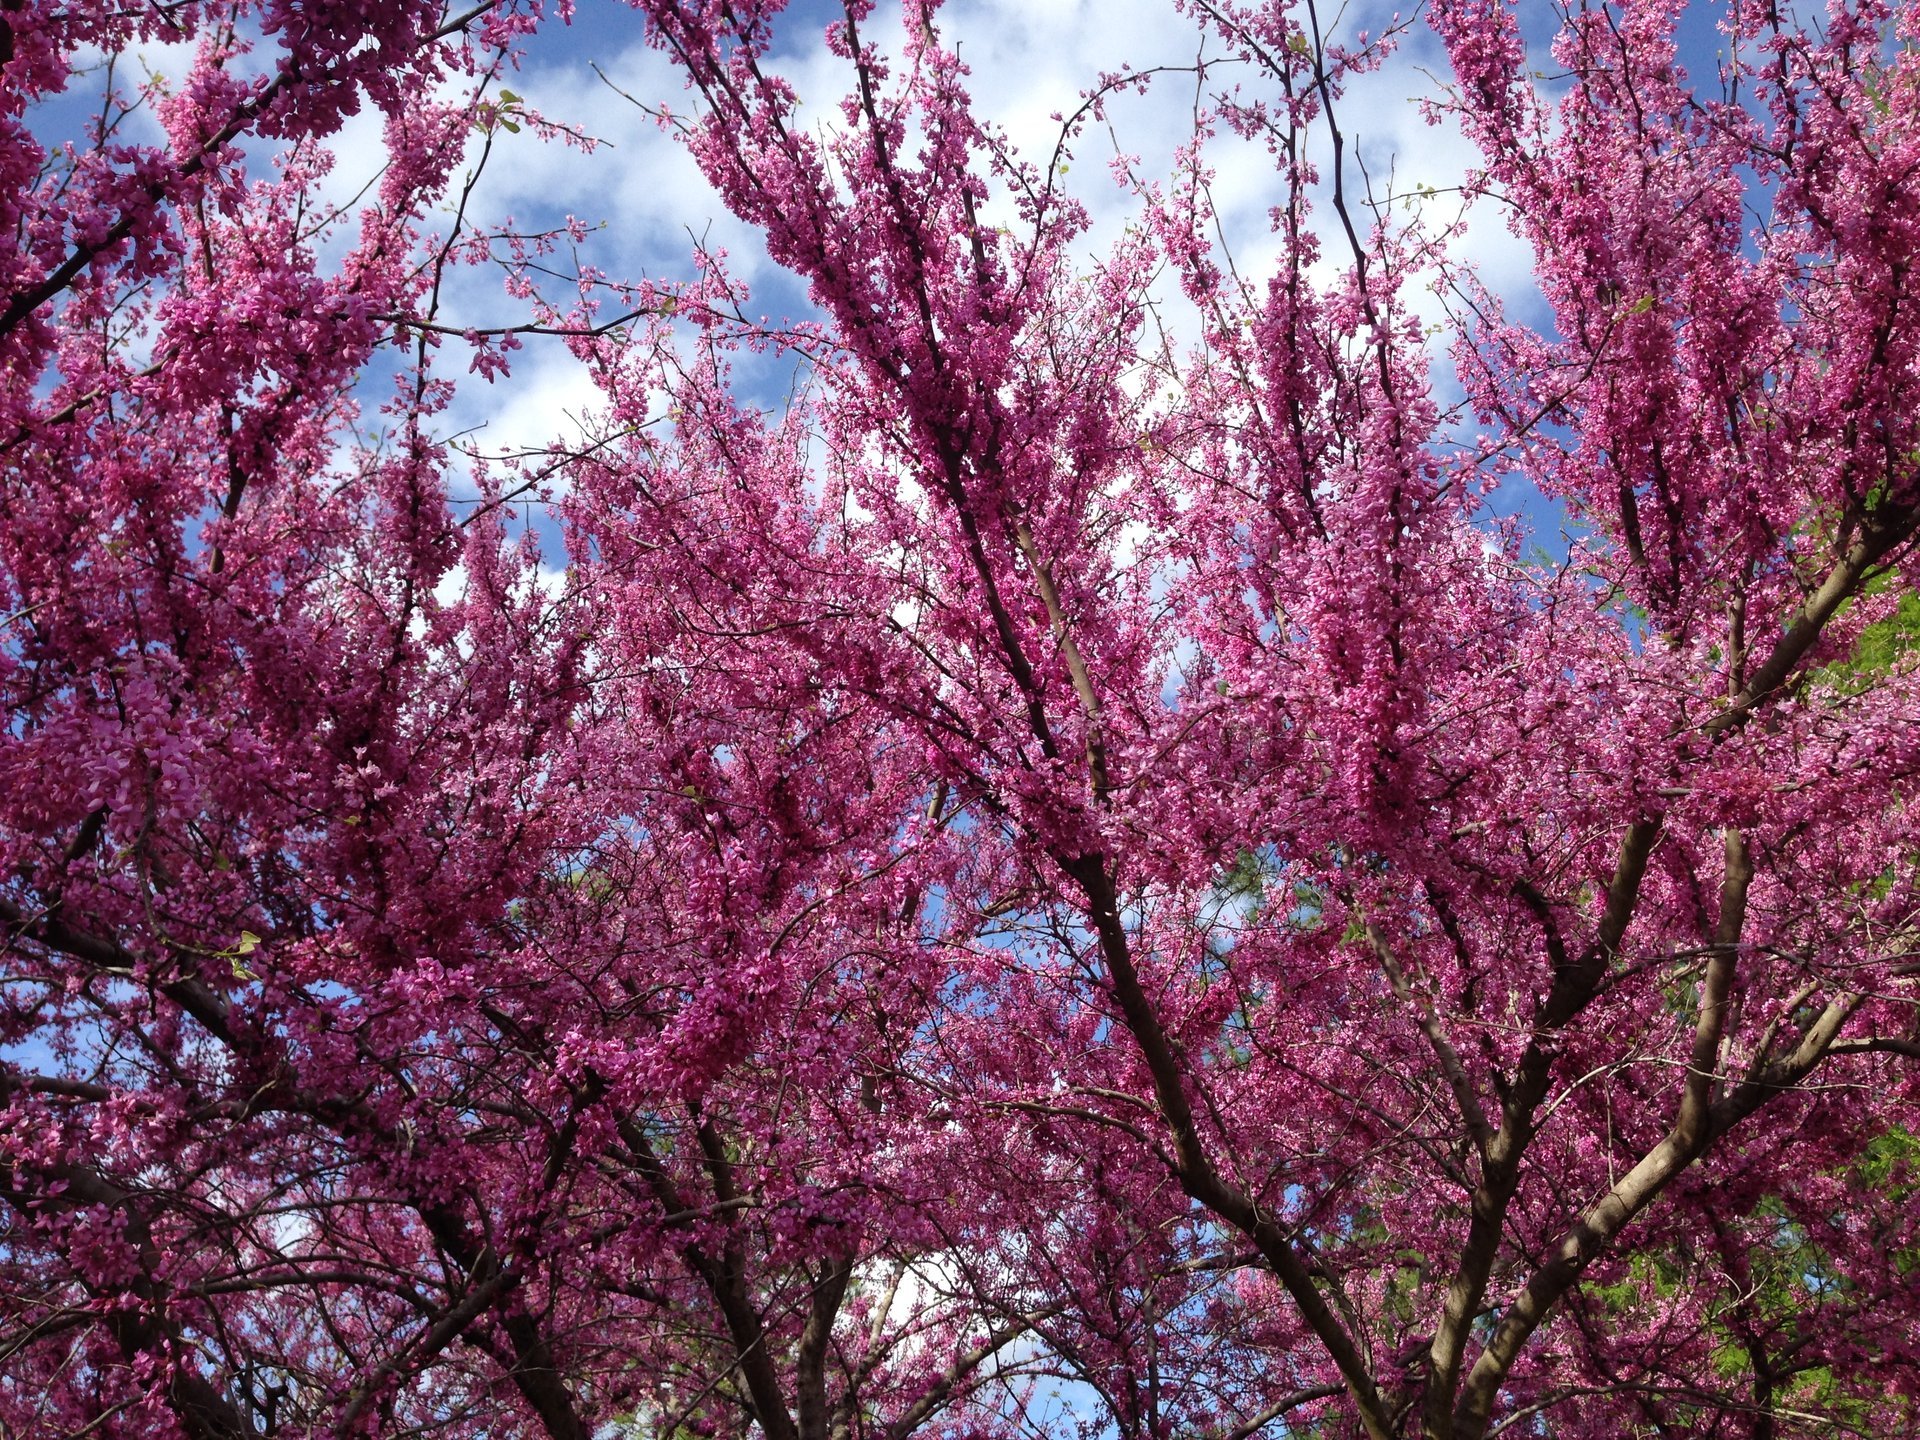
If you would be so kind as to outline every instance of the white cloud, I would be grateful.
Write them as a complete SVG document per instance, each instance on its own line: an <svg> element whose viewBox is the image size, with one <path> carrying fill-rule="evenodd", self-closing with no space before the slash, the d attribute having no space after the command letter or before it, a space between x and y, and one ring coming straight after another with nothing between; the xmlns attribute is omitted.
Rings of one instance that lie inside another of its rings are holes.
<svg viewBox="0 0 1920 1440"><path fill-rule="evenodd" d="M770 265L758 232L731 217L682 145L625 97L686 112L694 106L668 58L643 45L638 17L624 6L586 6L573 29L554 27L535 38L525 66L504 83L547 118L608 143L589 154L535 134L499 132L470 219L484 227L514 216L522 229L546 229L573 215L594 227L583 242L550 258L563 277L577 259L617 279L686 277L696 238L728 253L730 271L756 292L750 311L783 317L807 310L802 287ZM1061 125L1103 73L1191 65L1224 52L1163 0L951 0L937 21L968 67L977 113L1037 165L1051 157ZM1434 94L1445 61L1429 32L1416 25L1381 71L1354 79L1338 111L1351 145L1378 185L1434 187L1434 218L1451 216L1458 201L1449 194L1475 161L1472 147L1453 126L1428 126L1416 102ZM1139 156L1138 175L1164 180L1177 147L1190 138L1196 94L1191 73L1155 77L1145 93L1118 93L1077 139L1065 185L1089 210L1091 230L1078 247L1088 261L1109 251L1139 214L1139 201L1108 173L1115 152ZM578 439L601 397L582 367L558 340L529 337L500 384L464 383L445 426L488 454L510 453ZM1207 149L1223 237L1243 275L1257 285L1280 256L1269 210L1284 197L1274 159L1263 146L1223 132ZM771 64L793 83L815 128L831 129L851 80L847 65L824 47L822 18L788 13ZM1475 264L1494 291L1525 305L1533 291L1530 256L1494 206L1482 205L1454 252ZM367 108L332 138L336 169L320 186L324 203L349 206L386 160L380 117ZM488 268L451 273L440 318L447 324L488 327L528 320L527 306L505 294L499 271ZM1346 259L1323 184L1314 221L1327 245L1316 278L1329 279ZM193 59L191 46L147 46L138 61L178 83ZM899 7L883 6L867 25L867 41L897 56L902 37ZM1425 321L1441 320L1439 302L1415 284L1406 297ZM1387 5L1365 0L1345 25L1381 27ZM1178 335L1193 335L1168 280L1159 292ZM442 352L442 368L457 377L466 362L462 343L450 338ZM552 277L547 292L565 304L572 286ZM1234 83L1230 66L1210 76L1210 90ZM988 219L1010 224L1012 207L1002 201ZM1323 166L1329 157L1323 134L1311 148ZM1350 157L1349 185L1361 183ZM1266 83L1242 72L1251 90Z"/></svg>
<svg viewBox="0 0 1920 1440"><path fill-rule="evenodd" d="M444 423L447 432L460 434L462 447L493 457L524 455L554 445L570 448L597 434L593 418L605 399L588 370L559 341L537 336L512 355L512 374L491 386L474 378L457 388L455 401ZM464 342L452 338L445 349L449 363L464 352Z"/></svg>

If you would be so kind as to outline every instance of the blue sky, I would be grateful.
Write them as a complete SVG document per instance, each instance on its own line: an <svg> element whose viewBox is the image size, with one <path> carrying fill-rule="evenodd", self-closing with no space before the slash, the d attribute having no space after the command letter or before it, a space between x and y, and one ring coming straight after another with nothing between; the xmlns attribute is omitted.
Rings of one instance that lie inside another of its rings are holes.
<svg viewBox="0 0 1920 1440"><path fill-rule="evenodd" d="M649 102L686 103L679 79L663 56L645 47L640 16L618 0L582 0L571 26L548 25L532 42L510 87L547 117L606 142L591 156L542 140L530 130L500 135L477 197L481 219L541 227L574 215L593 227L578 257L616 277L675 279L689 275L694 236L728 252L731 271L752 288L750 311L779 319L808 311L803 287L768 263L757 235L728 215L684 151L613 87ZM950 0L938 21L970 66L978 111L1031 157L1049 154L1058 128L1051 115L1072 110L1103 70L1192 64L1198 43L1194 25L1164 0ZM1436 187L1443 208L1474 155L1450 126L1428 126L1415 101L1434 92L1445 61L1424 25L1416 25L1388 66L1356 81L1342 105L1341 120L1371 175ZM492 386L470 377L446 422L479 450L499 453L579 440L599 399L587 375L559 341L535 337L514 357L513 376ZM1082 247L1090 260L1111 246L1138 208L1106 168L1116 149L1140 156L1139 174L1164 175L1174 146L1187 135L1193 95L1189 78L1169 75L1144 96L1121 96L1110 104L1111 131L1097 126L1081 137L1068 181L1093 217ZM1223 138L1211 150L1223 232L1244 273L1258 275L1277 253L1267 210L1280 197L1270 158L1260 148ZM838 7L827 0L801 0L780 21L774 61L793 81L815 120L830 119L847 83L844 66L825 51L821 33ZM1489 205L1473 216L1461 251L1521 316L1543 322L1526 250ZM508 325L525 318L524 306L505 294L498 272L472 269L456 275L444 318L456 324ZM385 159L376 116L362 114L337 136L338 167L328 193L342 202L355 194ZM96 103L97 75L36 117L42 135L73 134ZM776 407L789 388L793 366L779 361L741 375L746 399ZM1697 6L1685 20L1687 47L1700 74L1712 69L1717 6ZM184 48L153 47L121 61L122 78L181 72L188 57ZM1561 518L1535 496L1513 494L1494 508L1519 508L1552 549ZM1344 30L1380 29L1393 7L1366 0L1344 8ZM897 11L884 5L866 28L885 49L900 32ZM1539 39L1550 26L1553 7L1529 2L1520 9ZM1436 353L1436 387L1443 401L1456 396L1443 356ZM137 116L127 127L139 139L158 136L149 119ZM449 374L465 369L455 341L443 355Z"/></svg>

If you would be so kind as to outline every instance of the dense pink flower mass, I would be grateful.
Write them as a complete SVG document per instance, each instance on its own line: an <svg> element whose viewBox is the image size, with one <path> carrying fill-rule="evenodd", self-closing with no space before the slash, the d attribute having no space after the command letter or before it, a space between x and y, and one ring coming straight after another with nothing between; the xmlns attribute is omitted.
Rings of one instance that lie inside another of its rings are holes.
<svg viewBox="0 0 1920 1440"><path fill-rule="evenodd" d="M501 126L567 133L504 87L566 7L411 0L7 0L0 4L0 926L0 1434L38 1440L357 1436L973 1440L1920 1435L1920 557L1920 4L1718 4L1717 63L1680 44L1681 0L1537 7L1552 48L1503 0L1430 0L1418 22L1451 67L1428 110L1475 145L1474 223L1503 217L1533 254L1537 307L1483 285L1426 206L1355 156L1344 100L1409 34L1335 35L1311 0L1181 0L1199 58L1184 75L1107 75L1049 155L1020 155L969 98L970 72L933 3L790 16L776 0L634 0L684 90L638 97L812 301L800 320L754 321L723 255L629 282L565 261L582 228L483 221L471 176ZM487 465L453 444L451 406L534 343L566 348L604 402L582 442ZM1198 97L1169 174L1115 161L1134 220L1097 255L1064 162L1103 114L1164 83ZM1273 210L1263 270L1222 248L1210 155L1263 146ZM343 124L377 114L388 163L350 202L326 187ZM845 100L805 111L778 57L823 23ZM485 264L506 269L498 330L450 318L448 287ZM1576 531L1562 559L1508 518L1519 498ZM135 55L187 45L184 77L141 79Z"/></svg>

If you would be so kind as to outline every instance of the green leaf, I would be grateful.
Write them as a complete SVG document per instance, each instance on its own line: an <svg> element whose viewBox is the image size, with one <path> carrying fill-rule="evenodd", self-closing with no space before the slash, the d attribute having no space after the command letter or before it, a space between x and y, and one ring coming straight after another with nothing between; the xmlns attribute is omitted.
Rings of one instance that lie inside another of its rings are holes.
<svg viewBox="0 0 1920 1440"><path fill-rule="evenodd" d="M254 981L260 978L258 974L244 964L242 958L254 952L262 942L262 937L249 930L243 930L236 944L224 950L213 952L218 956L229 960L234 978L244 981Z"/></svg>
<svg viewBox="0 0 1920 1440"><path fill-rule="evenodd" d="M1862 628L1850 655L1812 671L1811 676L1843 694L1860 694L1872 689L1897 673L1913 652L1920 649L1920 595L1910 591L1900 594L1892 613ZM1864 588L1868 596L1884 593L1894 577L1883 575Z"/></svg>

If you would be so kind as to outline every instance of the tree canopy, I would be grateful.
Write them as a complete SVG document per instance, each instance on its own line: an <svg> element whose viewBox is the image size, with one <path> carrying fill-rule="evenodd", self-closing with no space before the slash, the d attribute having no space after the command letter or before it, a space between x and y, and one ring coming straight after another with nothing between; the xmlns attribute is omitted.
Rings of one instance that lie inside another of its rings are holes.
<svg viewBox="0 0 1920 1440"><path fill-rule="evenodd" d="M1199 59L1094 76L1051 153L1024 153L971 100L967 50L938 6L651 0L581 14L536 0L12 0L0 5L0 926L0 1434L42 1440L355 1436L1005 1440L1920 1435L1919 895L1920 7L1903 2L1438 0L1365 36L1305 0L1175 0ZM667 129L806 302L763 320L727 256L698 245L678 273L616 276L568 257L582 222L481 219L480 164L504 132L584 139L513 92L519 56L623 17L670 61L680 89L633 96L632 125ZM1474 146L1470 212L1528 247L1531 301L1477 274L1429 186L1362 163L1347 99L1416 42L1444 60L1422 103ZM562 348L599 395L580 437L489 460L458 443L453 406L507 391L534 345ZM1097 247L1069 164L1129 102L1171 84L1194 99L1167 173L1113 159L1131 222ZM1236 142L1257 152L1272 225L1256 258L1223 242L1214 157ZM326 186L344 124L377 115L385 164L348 202ZM782 48L823 35L838 106L804 108ZM452 314L446 296L479 266L504 272L496 326ZM131 73L154 45L192 56L173 79Z"/></svg>

